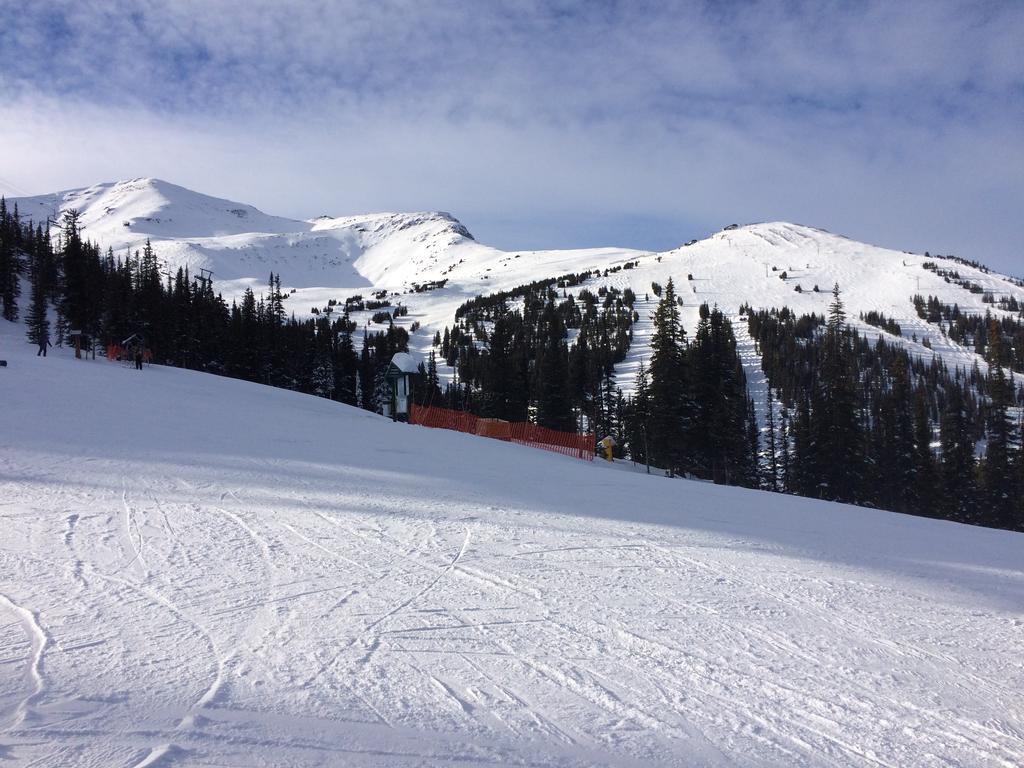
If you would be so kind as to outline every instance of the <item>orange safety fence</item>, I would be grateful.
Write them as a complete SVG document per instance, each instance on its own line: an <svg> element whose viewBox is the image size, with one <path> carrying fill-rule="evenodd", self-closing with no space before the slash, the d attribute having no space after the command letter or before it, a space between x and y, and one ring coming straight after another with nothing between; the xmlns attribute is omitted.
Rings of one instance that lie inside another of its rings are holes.
<svg viewBox="0 0 1024 768"><path fill-rule="evenodd" d="M595 435L591 433L580 434L563 432L543 427L526 422L512 422L510 426L510 438L512 442L536 447L592 461L595 455Z"/></svg>
<svg viewBox="0 0 1024 768"><path fill-rule="evenodd" d="M123 361L128 359L129 350L117 344L109 344L106 348L106 356L109 361ZM144 362L148 364L152 362L152 351L146 347L142 353Z"/></svg>
<svg viewBox="0 0 1024 768"><path fill-rule="evenodd" d="M411 404L409 419L410 423L433 428L447 429L539 448L586 460L594 460L595 437L593 433L571 433L554 430L525 422L507 422L502 420L482 418L469 413L431 406L420 406Z"/></svg>
<svg viewBox="0 0 1024 768"><path fill-rule="evenodd" d="M476 430L478 418L471 413L451 410L437 407L419 406L412 404L410 411L410 423L421 425L425 427L447 429L476 435Z"/></svg>

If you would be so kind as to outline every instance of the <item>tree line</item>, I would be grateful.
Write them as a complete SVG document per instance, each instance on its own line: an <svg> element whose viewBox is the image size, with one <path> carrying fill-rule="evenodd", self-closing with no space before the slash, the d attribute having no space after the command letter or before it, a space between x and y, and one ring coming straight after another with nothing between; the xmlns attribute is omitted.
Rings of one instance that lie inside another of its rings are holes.
<svg viewBox="0 0 1024 768"><path fill-rule="evenodd" d="M590 431L615 437L617 454L676 473L750 487L758 486L758 425L730 322L719 309L702 305L693 342L688 340L680 320L680 302L673 280L654 289L660 299L653 317L654 331L649 367L641 364L635 395L627 399L614 382L615 366L624 360L632 340L632 325L639 317L633 290L602 286L595 292L585 286L574 295L566 290L602 273L591 271L472 299L456 312L457 324L434 337L442 358L454 368L455 380L441 397L446 405L483 415L511 420L530 420L553 429Z"/></svg>
<svg viewBox="0 0 1024 768"><path fill-rule="evenodd" d="M636 462L648 462L673 474L687 474L719 483L752 487L758 487L758 431L753 402L748 395L746 377L738 353L732 324L719 309L703 304L699 307L699 319L692 343L688 338L681 319L674 281L670 279L664 287L659 286L661 298L653 316L654 331L649 366L641 365L634 394L626 405L626 441L629 454Z"/></svg>
<svg viewBox="0 0 1024 768"><path fill-rule="evenodd" d="M683 327L674 282L660 286L649 360L640 366L634 393L628 399L614 384L615 367L625 359L639 315L633 291L583 285L602 274L594 271L534 283L498 295L478 297L460 307L455 325L438 333L414 394L418 402L471 410L479 415L615 436L617 453L680 475L1024 531L1024 457L1020 406L1024 395L1003 367L1017 367L1020 324L1012 319L964 315L934 299L915 301L921 312L984 355L990 370L948 368L939 357L926 362L883 338L871 341L849 327L837 285L828 316L796 315L789 310L741 308L769 382L764 418L758 424L730 321L717 307L701 306L692 340ZM363 334L361 351L355 352L356 323L330 305L305 320L288 313L279 275L271 274L264 295L247 290L239 301L227 304L209 279L197 278L184 269L164 273L152 244L118 256L83 238L77 213L68 211L57 229L24 221L0 199L0 311L6 320L24 319L29 341L65 343L74 328L101 348L135 336L153 351L153 361L298 390L379 412L386 397L385 371L394 353L408 350L408 332L390 321L386 330ZM453 366L453 380L442 388L437 359ZM865 319L884 328L891 323L881 315ZM27 280L27 307L20 285Z"/></svg>
<svg viewBox="0 0 1024 768"><path fill-rule="evenodd" d="M950 370L938 356L928 362L909 354L903 346L880 339L873 342L848 327L837 285L828 317L794 315L790 310L744 310L770 383L767 426L762 463L766 487L805 496L885 508L907 513L1024 531L1024 466L1018 404L1021 396L998 361L1005 361L1004 337L997 322L990 320L985 351L991 366L987 375L976 368Z"/></svg>
<svg viewBox="0 0 1024 768"><path fill-rule="evenodd" d="M957 303L951 305L943 302L936 296L915 295L912 300L919 317L935 325L953 341L961 345L972 347L977 354L1019 373L1024 373L1024 323L1021 319L1020 308L1016 301L1005 301L1001 304L1010 311L1018 312L1017 318L1005 315L994 316L990 310L982 314L962 311ZM996 360L989 351L989 340L994 334L1000 336Z"/></svg>
<svg viewBox="0 0 1024 768"><path fill-rule="evenodd" d="M322 396L377 411L386 396L384 373L394 353L408 350L408 332L392 323L384 331L364 332L361 351L357 354L352 337L357 328L346 310L337 317L330 306L313 318L297 319L288 313L279 275L270 274L266 293L258 296L248 288L239 302L226 303L209 279L197 278L185 268L163 273L156 251L147 240L144 248L118 255L83 238L77 211L65 212L56 238L51 237L49 226L24 221L0 199L0 303L5 319L16 320L21 316L19 284L24 277L29 284L29 301L24 316L28 341L40 345L52 340L58 345L66 343L72 330L80 331L88 347L104 349L133 337L151 351L154 362L228 376Z"/></svg>
<svg viewBox="0 0 1024 768"><path fill-rule="evenodd" d="M624 401L613 381L614 366L624 359L632 340L635 294L630 290L602 287L595 293L585 288L574 295L566 292L597 272L589 272L543 281L465 302L456 312L456 325L435 334L434 343L444 361L454 369L454 379L441 398L447 406L471 411L482 416L515 421L530 420L549 428L564 431L586 430L606 434L620 431Z"/></svg>

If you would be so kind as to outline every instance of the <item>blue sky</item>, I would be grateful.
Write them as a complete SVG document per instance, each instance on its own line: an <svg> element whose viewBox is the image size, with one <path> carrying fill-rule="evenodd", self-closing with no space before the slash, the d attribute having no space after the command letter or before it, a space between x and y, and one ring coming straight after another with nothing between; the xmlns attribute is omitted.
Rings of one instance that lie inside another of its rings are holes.
<svg viewBox="0 0 1024 768"><path fill-rule="evenodd" d="M0 189L36 193L137 176L156 176L215 195L252 203L272 213L302 217L384 210L448 209L482 241L508 248L615 245L666 249L730 223L786 218L879 244L973 257L1019 275L1024 269L1024 2L758 2L674 3L620 2L346 2L94 1L0 2Z"/></svg>

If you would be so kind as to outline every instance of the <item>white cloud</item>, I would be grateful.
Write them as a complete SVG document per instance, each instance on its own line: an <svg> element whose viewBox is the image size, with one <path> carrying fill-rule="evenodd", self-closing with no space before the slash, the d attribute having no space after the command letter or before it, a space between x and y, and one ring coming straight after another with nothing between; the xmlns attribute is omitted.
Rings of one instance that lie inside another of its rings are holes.
<svg viewBox="0 0 1024 768"><path fill-rule="evenodd" d="M118 2L45 4L74 31L55 41L39 30L62 28L35 8L0 34L0 139L6 151L0 176L23 188L44 192L113 178L153 175L290 216L391 209L443 208L460 216L485 241L491 226L503 245L534 241L530 228L553 233L559 216L570 222L562 242L591 243L592 221L621 219L633 238L637 219L651 222L650 242L684 239L727 221L786 217L897 247L961 252L1015 270L1024 223L1005 214L1024 204L1024 65L1015 45L1024 35L1024 6L933 3L808 4L734 3L667 13L661 6L523 2L482 6L459 3L271 3L261 0L244 4L176 2L159 5Z"/></svg>

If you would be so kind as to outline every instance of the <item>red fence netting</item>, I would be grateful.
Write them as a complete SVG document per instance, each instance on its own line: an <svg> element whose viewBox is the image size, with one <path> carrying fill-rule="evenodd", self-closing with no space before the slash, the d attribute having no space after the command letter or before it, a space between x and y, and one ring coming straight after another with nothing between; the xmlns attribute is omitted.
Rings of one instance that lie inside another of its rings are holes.
<svg viewBox="0 0 1024 768"><path fill-rule="evenodd" d="M109 344L106 348L106 356L109 361L123 361L129 359L129 351L120 345L114 344ZM146 347L143 351L143 361L146 363L152 363L152 351Z"/></svg>
<svg viewBox="0 0 1024 768"><path fill-rule="evenodd" d="M414 404L410 407L409 423L430 427L446 429L488 437L543 449L586 460L594 460L595 437L593 433L569 433L550 429L526 422L506 422L501 420L480 418L469 413L431 406L418 406Z"/></svg>
<svg viewBox="0 0 1024 768"><path fill-rule="evenodd" d="M410 423L433 428L447 429L476 435L476 428L479 418L470 413L428 406L419 406L412 403L409 418Z"/></svg>

